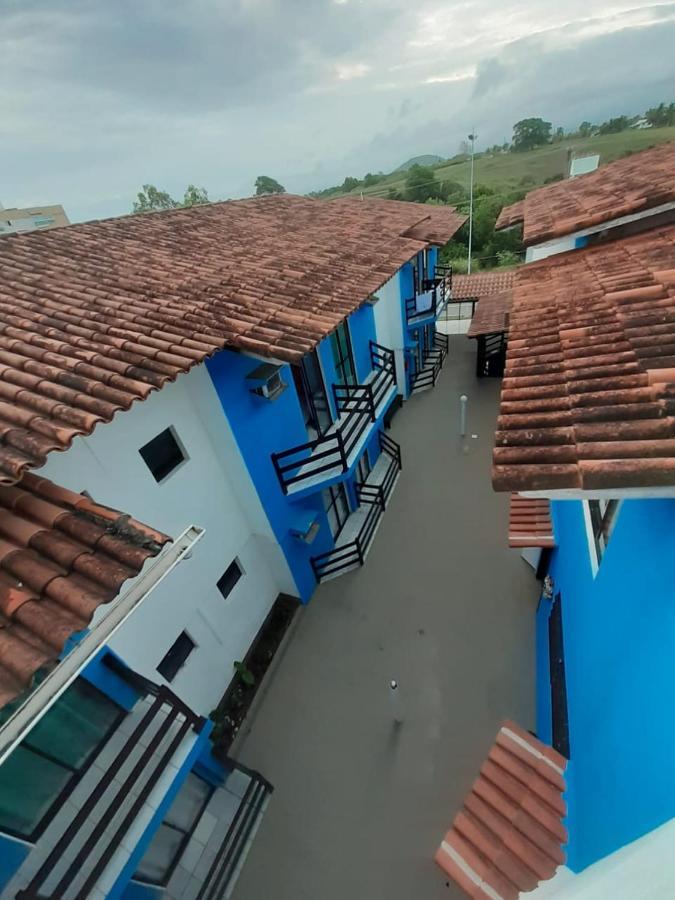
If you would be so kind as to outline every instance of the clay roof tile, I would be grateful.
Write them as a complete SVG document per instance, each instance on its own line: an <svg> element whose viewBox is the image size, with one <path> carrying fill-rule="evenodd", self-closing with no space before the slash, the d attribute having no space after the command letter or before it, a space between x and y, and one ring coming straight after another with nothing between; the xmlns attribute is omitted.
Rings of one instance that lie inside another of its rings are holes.
<svg viewBox="0 0 675 900"><path fill-rule="evenodd" d="M33 474L27 474L17 485L0 487L0 704L10 701L27 688L36 672L46 666L54 664L71 634L87 627L98 607L113 600L126 580L137 575L149 557L156 555L169 537L121 513Z"/></svg>

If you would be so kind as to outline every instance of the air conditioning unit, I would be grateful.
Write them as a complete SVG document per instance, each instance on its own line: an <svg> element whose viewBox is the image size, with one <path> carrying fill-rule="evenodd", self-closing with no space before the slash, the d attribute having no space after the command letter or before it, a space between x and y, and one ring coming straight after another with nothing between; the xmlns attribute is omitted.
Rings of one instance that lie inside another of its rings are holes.
<svg viewBox="0 0 675 900"><path fill-rule="evenodd" d="M276 400L281 394L287 388L287 384L282 380L282 367L280 366L268 363L263 363L246 376L246 380L249 386L249 391L254 394L269 400Z"/></svg>

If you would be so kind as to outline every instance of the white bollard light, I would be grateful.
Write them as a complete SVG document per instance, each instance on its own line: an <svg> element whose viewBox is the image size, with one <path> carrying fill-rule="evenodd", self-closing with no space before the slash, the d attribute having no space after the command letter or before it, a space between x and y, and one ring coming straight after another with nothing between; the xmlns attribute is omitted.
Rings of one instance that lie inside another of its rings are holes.
<svg viewBox="0 0 675 900"><path fill-rule="evenodd" d="M467 409L468 397L464 394L460 396L460 436L464 437L466 434L466 425Z"/></svg>

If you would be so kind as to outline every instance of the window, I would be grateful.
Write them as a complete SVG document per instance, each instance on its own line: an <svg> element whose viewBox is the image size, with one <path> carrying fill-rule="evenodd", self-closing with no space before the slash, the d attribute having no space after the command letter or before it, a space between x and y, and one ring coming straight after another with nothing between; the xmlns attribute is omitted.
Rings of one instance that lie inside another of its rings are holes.
<svg viewBox="0 0 675 900"><path fill-rule="evenodd" d="M330 343L338 380L338 383L343 384L355 385L357 383L351 343L347 321L345 320L330 336Z"/></svg>
<svg viewBox="0 0 675 900"><path fill-rule="evenodd" d="M170 683L176 675L196 646L194 642L187 632L183 631L165 655L157 667L157 671Z"/></svg>
<svg viewBox="0 0 675 900"><path fill-rule="evenodd" d="M356 468L357 484L364 484L371 470L371 468L367 450L360 458Z"/></svg>
<svg viewBox="0 0 675 900"><path fill-rule="evenodd" d="M590 530L593 542L593 550L596 566L599 566L610 539L612 532L614 528L620 501L616 500L591 500L586 503L590 525Z"/></svg>
<svg viewBox="0 0 675 900"><path fill-rule="evenodd" d="M227 598L243 574L243 571L238 560L236 558L228 567L217 583L218 590L220 591L224 598Z"/></svg>
<svg viewBox="0 0 675 900"><path fill-rule="evenodd" d="M157 482L163 481L167 476L187 458L185 453L178 441L174 428L170 427L163 431L140 449L139 452Z"/></svg>
<svg viewBox="0 0 675 900"><path fill-rule="evenodd" d="M65 692L49 711L41 718L28 735L0 767L0 829L11 834L31 840L36 840L68 795L124 715L124 711L110 699L83 679L77 679Z"/></svg>
<svg viewBox="0 0 675 900"><path fill-rule="evenodd" d="M345 489L343 484L339 484L330 487L323 491L322 494L324 505L333 537L337 538L345 523L350 512Z"/></svg>
<svg viewBox="0 0 675 900"><path fill-rule="evenodd" d="M320 364L316 351L312 351L304 357L300 366L292 366L292 372L298 397L302 411L308 436L312 440L326 432L332 424L332 419L325 388Z"/></svg>
<svg viewBox="0 0 675 900"><path fill-rule="evenodd" d="M190 772L144 854L134 877L141 880L155 884L164 885L168 882L213 792L214 788L194 773Z"/></svg>

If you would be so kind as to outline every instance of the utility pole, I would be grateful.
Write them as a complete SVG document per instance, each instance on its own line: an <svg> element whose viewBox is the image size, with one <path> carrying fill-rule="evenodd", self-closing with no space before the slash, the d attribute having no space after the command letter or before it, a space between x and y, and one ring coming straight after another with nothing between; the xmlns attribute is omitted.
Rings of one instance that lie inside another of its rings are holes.
<svg viewBox="0 0 675 900"><path fill-rule="evenodd" d="M474 178L474 160L475 138L475 130L467 136L471 142L471 156L470 179L470 204L469 227L468 256L467 269L467 273L471 274L472 242L473 218L473 200Z"/></svg>

